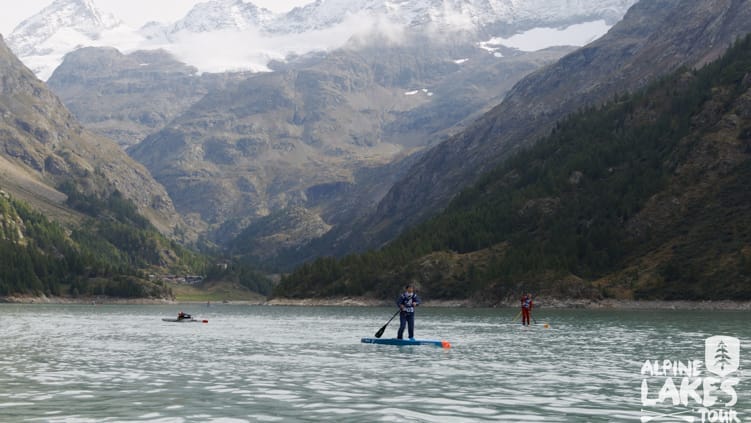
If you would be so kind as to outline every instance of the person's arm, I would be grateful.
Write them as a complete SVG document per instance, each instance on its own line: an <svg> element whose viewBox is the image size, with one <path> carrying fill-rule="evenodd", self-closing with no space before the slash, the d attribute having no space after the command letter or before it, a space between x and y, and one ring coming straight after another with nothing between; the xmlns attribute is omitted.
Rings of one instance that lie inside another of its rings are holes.
<svg viewBox="0 0 751 423"><path fill-rule="evenodd" d="M405 307L403 303L404 303L404 299L403 295L400 295L397 300L396 303L400 310L400 311L404 312L405 311Z"/></svg>
<svg viewBox="0 0 751 423"><path fill-rule="evenodd" d="M417 306L421 304L421 301L418 295L415 292L413 299L413 306Z"/></svg>

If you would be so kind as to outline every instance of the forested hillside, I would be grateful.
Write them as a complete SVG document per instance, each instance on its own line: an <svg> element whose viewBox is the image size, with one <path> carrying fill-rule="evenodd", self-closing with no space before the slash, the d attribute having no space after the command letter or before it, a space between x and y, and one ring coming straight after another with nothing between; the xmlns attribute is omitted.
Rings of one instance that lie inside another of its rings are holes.
<svg viewBox="0 0 751 423"><path fill-rule="evenodd" d="M303 266L287 276L276 290L276 296L300 297L349 295L390 296L406 281L417 282L425 297L503 299L525 289L559 297L665 299L751 299L751 63L751 37L739 42L721 59L697 71L683 69L630 96L625 94L600 108L584 110L560 122L550 136L514 156L457 197L444 213L408 231L383 249L342 259L322 259Z"/></svg>
<svg viewBox="0 0 751 423"><path fill-rule="evenodd" d="M70 188L69 205L89 216L79 227L69 230L51 221L25 204L5 194L0 198L0 221L2 225L0 236L0 295L18 294L67 296L104 295L119 297L169 297L171 292L161 284L148 282L144 273L150 266L165 266L184 271L199 271L207 266L206 258L189 252L164 238L147 220L137 213L135 205L116 191L106 200L85 196Z"/></svg>
<svg viewBox="0 0 751 423"><path fill-rule="evenodd" d="M137 211L136 206L115 190L105 199L83 194L72 184L60 186L60 190L68 193L68 206L87 216L81 224L71 230L49 220L42 214L34 211L25 203L15 200L5 193L0 198L0 296L11 295L96 296L100 295L130 298L172 298L171 290L157 279L151 280L148 275L152 273L207 275L209 280L227 280L260 293L270 293L270 281L243 265L236 263L221 270L211 257L190 251L163 236Z"/></svg>

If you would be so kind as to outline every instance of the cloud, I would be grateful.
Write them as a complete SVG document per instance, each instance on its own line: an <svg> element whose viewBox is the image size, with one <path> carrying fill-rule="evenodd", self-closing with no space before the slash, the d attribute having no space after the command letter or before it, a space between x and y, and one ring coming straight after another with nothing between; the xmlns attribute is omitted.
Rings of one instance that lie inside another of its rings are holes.
<svg viewBox="0 0 751 423"><path fill-rule="evenodd" d="M257 27L241 31L221 31L198 33L183 31L169 35L169 43L151 46L151 48L163 48L175 55L178 59L198 68L202 72L215 72L248 70L260 72L269 70L268 65L272 60L283 60L291 55L302 55L313 52L328 51L350 44L366 44L374 34L378 34L380 42L384 40L393 43L399 43L404 39L405 27L381 17L375 17L364 13L350 14L343 22L328 29L314 30L299 34L272 34L261 32Z"/></svg>

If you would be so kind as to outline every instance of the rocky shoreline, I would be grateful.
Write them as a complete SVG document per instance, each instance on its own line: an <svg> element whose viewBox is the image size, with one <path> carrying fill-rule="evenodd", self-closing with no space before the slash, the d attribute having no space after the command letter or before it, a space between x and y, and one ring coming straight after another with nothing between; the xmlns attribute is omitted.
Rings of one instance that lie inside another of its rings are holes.
<svg viewBox="0 0 751 423"><path fill-rule="evenodd" d="M751 311L751 301L656 301L618 300L610 299L600 300L547 298L541 297L536 300L537 308L552 309L626 310L716 310ZM204 301L177 301L170 299L128 299L104 297L81 297L77 298L37 296L8 296L0 298L0 303L19 304L69 304L156 305L185 304L204 304ZM316 299L317 298L299 299L275 298L265 301L227 301L226 304L257 306L329 307L389 307L394 304L390 301L361 297L343 297L339 298ZM518 304L514 301L505 301L492 304L479 304L466 300L433 300L424 302L423 307L434 308L515 308Z"/></svg>
<svg viewBox="0 0 751 423"><path fill-rule="evenodd" d="M0 304L38 304L63 305L67 304L76 305L108 304L119 305L153 305L176 304L176 302L170 299L146 298L116 298L99 296L95 297L79 297L75 298L71 297L43 296L6 296L0 298Z"/></svg>

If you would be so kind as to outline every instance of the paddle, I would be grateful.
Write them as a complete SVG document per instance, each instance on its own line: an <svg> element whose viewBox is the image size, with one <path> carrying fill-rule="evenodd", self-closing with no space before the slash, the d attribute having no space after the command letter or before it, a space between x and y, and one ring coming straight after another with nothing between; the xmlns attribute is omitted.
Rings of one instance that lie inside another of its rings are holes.
<svg viewBox="0 0 751 423"><path fill-rule="evenodd" d="M517 320L520 316L522 312L521 309L517 314L512 320L512 322Z"/></svg>
<svg viewBox="0 0 751 423"><path fill-rule="evenodd" d="M378 330L375 335L375 338L380 338L383 334L385 330L388 325L401 311L402 310L398 310L386 323L383 327Z"/></svg>

